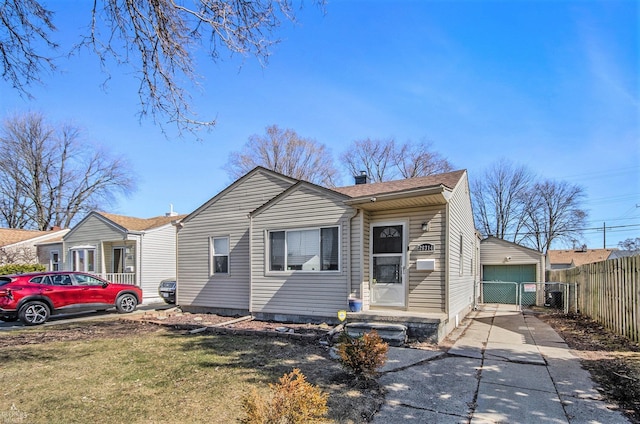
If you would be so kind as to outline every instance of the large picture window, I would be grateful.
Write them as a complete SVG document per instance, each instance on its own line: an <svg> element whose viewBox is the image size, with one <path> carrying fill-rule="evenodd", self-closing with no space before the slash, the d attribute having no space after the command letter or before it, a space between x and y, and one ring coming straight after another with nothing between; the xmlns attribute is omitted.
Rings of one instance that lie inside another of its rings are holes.
<svg viewBox="0 0 640 424"><path fill-rule="evenodd" d="M229 274L229 237L212 237L210 243L211 253L211 261L212 267L211 274Z"/></svg>
<svg viewBox="0 0 640 424"><path fill-rule="evenodd" d="M71 250L72 262L72 267L74 271L89 272L95 272L96 268L96 250L93 248L75 248Z"/></svg>
<svg viewBox="0 0 640 424"><path fill-rule="evenodd" d="M314 272L321 271L339 271L339 234L338 227L278 231L269 232L269 271L289 271L298 270Z"/></svg>

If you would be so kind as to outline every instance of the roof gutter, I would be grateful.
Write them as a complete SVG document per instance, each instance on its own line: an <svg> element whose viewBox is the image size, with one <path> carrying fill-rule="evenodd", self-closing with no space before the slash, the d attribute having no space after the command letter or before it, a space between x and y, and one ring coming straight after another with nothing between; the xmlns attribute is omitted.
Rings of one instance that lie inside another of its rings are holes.
<svg viewBox="0 0 640 424"><path fill-rule="evenodd" d="M435 195L441 194L446 202L450 197L451 190L443 185L439 185L433 187L416 189L387 193L374 194L356 197L343 201L348 205L355 205L377 201L397 200L400 199L424 196Z"/></svg>

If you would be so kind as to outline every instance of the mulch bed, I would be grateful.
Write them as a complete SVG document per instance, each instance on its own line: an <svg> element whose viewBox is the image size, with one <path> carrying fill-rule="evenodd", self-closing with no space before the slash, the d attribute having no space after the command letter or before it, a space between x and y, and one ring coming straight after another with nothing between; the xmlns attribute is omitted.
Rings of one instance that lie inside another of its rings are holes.
<svg viewBox="0 0 640 424"><path fill-rule="evenodd" d="M537 312L536 316L549 325L565 340L567 344L580 357L582 366L589 371L599 390L606 399L618 405L622 411L632 423L640 423L640 344L612 332L599 323L585 316L577 314L566 315L559 313L543 313Z"/></svg>

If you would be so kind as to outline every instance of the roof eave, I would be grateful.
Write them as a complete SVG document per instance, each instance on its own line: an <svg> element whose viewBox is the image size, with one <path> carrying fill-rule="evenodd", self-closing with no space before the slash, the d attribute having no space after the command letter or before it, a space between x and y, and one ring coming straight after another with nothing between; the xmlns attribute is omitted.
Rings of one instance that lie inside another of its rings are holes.
<svg viewBox="0 0 640 424"><path fill-rule="evenodd" d="M431 196L441 196L441 203L443 204L447 203L450 197L451 191L450 189L443 185L439 185L432 187L406 190L397 192L375 194L357 197L345 200L345 204L352 206L361 207L372 203L405 199L418 197Z"/></svg>

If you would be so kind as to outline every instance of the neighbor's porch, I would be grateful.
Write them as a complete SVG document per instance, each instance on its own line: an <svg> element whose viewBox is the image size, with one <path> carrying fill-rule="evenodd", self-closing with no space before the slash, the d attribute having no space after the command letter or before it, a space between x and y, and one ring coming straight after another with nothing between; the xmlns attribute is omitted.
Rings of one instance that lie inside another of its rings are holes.
<svg viewBox="0 0 640 424"><path fill-rule="evenodd" d="M114 241L102 241L100 250L101 254L100 267L96 270L95 274L108 281L119 284L138 285L140 280L139 264L139 255L140 249L138 240L116 240Z"/></svg>

